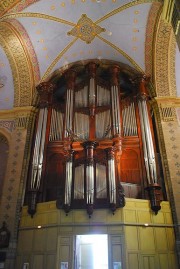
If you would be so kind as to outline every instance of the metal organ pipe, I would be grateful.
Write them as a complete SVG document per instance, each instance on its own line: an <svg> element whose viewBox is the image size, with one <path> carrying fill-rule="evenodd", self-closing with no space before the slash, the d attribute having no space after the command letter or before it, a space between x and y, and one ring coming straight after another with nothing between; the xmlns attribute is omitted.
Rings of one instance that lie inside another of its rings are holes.
<svg viewBox="0 0 180 269"><path fill-rule="evenodd" d="M126 124L127 128L127 136L129 136L129 116L130 118L129 113L129 105L127 108L127 120Z"/></svg>
<svg viewBox="0 0 180 269"><path fill-rule="evenodd" d="M130 104L124 107L122 112L123 122L123 126L124 136L137 136L137 125L136 120L135 109L134 102L131 102Z"/></svg>
<svg viewBox="0 0 180 269"><path fill-rule="evenodd" d="M34 152L32 166L31 188L31 189L36 190L38 190L40 186L40 182L42 170L43 155L44 149L45 136L46 132L47 114L47 108L44 108L40 110L39 117L37 132L36 136Z"/></svg>
<svg viewBox="0 0 180 269"><path fill-rule="evenodd" d="M142 110L141 101L138 101L138 105L140 118L141 131L142 135L143 149L144 154L144 158L146 170L148 183L151 184L151 181L149 167L150 169L149 164L149 162L147 148L147 143L145 133L144 124Z"/></svg>
<svg viewBox="0 0 180 269"><path fill-rule="evenodd" d="M58 139L61 140L62 138L63 123L63 114L62 113L57 111L56 113L57 115L57 119L58 133Z"/></svg>
<svg viewBox="0 0 180 269"><path fill-rule="evenodd" d="M72 155L70 159L70 161L69 159L66 163L66 172L65 187L65 202L64 200L65 205L70 206L71 204L71 199L72 183Z"/></svg>
<svg viewBox="0 0 180 269"><path fill-rule="evenodd" d="M134 135L137 135L137 124L136 120L135 107L134 102L132 103L133 109L133 125Z"/></svg>
<svg viewBox="0 0 180 269"><path fill-rule="evenodd" d="M94 106L95 104L95 82L94 78L90 78L89 89L89 102L90 106Z"/></svg>
<svg viewBox="0 0 180 269"><path fill-rule="evenodd" d="M115 112L114 97L114 92L112 88L111 87L111 91L112 105L112 113L113 127L113 131L115 135L116 131L116 126L115 123L116 125L115 116Z"/></svg>
<svg viewBox="0 0 180 269"><path fill-rule="evenodd" d="M118 86L112 86L111 88L112 104L112 112L113 124L113 128L114 134L120 134L121 130L120 129L120 109L119 105L118 90Z"/></svg>
<svg viewBox="0 0 180 269"><path fill-rule="evenodd" d="M150 184L153 183L157 183L157 177L156 166L154 148L152 138L152 136L150 126L149 117L147 107L146 100L141 100L138 102L139 110L140 114L141 128L143 131L142 133L144 133L143 135L145 142L143 142L144 152L144 157L148 159L148 161L149 162L145 161L145 165L147 162L148 164L148 169L146 168L147 173L147 177L149 177L148 183ZM146 156L147 154L147 158Z"/></svg>
<svg viewBox="0 0 180 269"><path fill-rule="evenodd" d="M133 136L133 110L132 103L131 103L129 108L130 110L130 125L129 123L130 127L130 129L129 127L130 131L130 136Z"/></svg>
<svg viewBox="0 0 180 269"><path fill-rule="evenodd" d="M66 125L65 130L65 137L68 137L68 132L69 134L68 130L70 130L70 122L69 118L70 112L70 91L72 91L68 89L67 92L66 108L66 122L65 127Z"/></svg>
<svg viewBox="0 0 180 269"><path fill-rule="evenodd" d="M72 127L73 113L73 103L74 89L76 74L77 73L73 70L68 70L66 74L65 74L67 85L67 90L66 109L65 126L65 137L67 137L69 136L69 132L72 131Z"/></svg>
<svg viewBox="0 0 180 269"><path fill-rule="evenodd" d="M90 217L93 212L94 196L94 150L97 145L98 144L94 141L87 141L83 143L83 146L86 151L86 195L87 211Z"/></svg>
<svg viewBox="0 0 180 269"><path fill-rule="evenodd" d="M50 132L49 140L52 141L54 141L55 140L54 135L55 131L54 122L54 109L52 109L51 119Z"/></svg>
<svg viewBox="0 0 180 269"><path fill-rule="evenodd" d="M93 204L94 202L94 168L93 164L90 164L86 166L86 198L87 200L86 199L87 204Z"/></svg>
<svg viewBox="0 0 180 269"><path fill-rule="evenodd" d="M63 139L62 138L63 122L63 114L59 111L57 111L57 110L53 108L52 110L51 119L50 128L49 141L54 141Z"/></svg>
<svg viewBox="0 0 180 269"><path fill-rule="evenodd" d="M126 136L126 128L127 130L126 123L127 111L127 107L124 107L123 111L122 112L123 122L124 136Z"/></svg>
<svg viewBox="0 0 180 269"><path fill-rule="evenodd" d="M109 159L108 162L108 168L109 184L109 191L110 203L112 204L116 204L116 188L115 173L115 166L114 159Z"/></svg>
<svg viewBox="0 0 180 269"><path fill-rule="evenodd" d="M149 161L151 176L153 183L157 183L157 174L156 169L155 156L153 143L152 138L151 132L149 119L147 107L146 100L142 100L142 108L144 120L145 127L145 131L148 143L147 142L148 147L148 151Z"/></svg>

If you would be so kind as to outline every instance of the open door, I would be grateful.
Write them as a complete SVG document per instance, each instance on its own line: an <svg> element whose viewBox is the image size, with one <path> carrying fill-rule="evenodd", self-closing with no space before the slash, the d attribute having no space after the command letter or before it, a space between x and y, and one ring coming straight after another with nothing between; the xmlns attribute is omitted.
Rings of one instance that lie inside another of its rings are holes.
<svg viewBox="0 0 180 269"><path fill-rule="evenodd" d="M75 258L75 269L107 269L109 268L108 263L108 235L104 234L95 234L91 235L77 235L76 237Z"/></svg>

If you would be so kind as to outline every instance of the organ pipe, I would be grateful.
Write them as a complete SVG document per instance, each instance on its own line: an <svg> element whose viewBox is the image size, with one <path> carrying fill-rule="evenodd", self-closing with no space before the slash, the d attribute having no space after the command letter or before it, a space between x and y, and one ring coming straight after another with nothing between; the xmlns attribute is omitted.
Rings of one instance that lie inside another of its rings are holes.
<svg viewBox="0 0 180 269"><path fill-rule="evenodd" d="M141 96L138 102L139 111L141 127L142 135L143 147L145 164L148 182L148 187L146 188L149 194L151 205L152 210L157 214L161 207L160 204L160 195L159 190L161 189L158 183L157 176L156 164L154 148L151 130L150 126L149 113L148 114L147 100L148 96L146 86L147 81L146 77L143 77L140 83L140 90Z"/></svg>
<svg viewBox="0 0 180 269"><path fill-rule="evenodd" d="M66 162L66 169L65 186L65 191L64 206L65 212L68 213L70 209L71 203L72 187L72 167L73 159L72 161L73 156L73 152L70 152L69 155L68 160Z"/></svg>
<svg viewBox="0 0 180 269"><path fill-rule="evenodd" d="M97 145L98 144L94 141L88 141L83 143L83 146L86 151L86 197L87 211L89 215L89 217L91 216L93 212L94 196L94 150Z"/></svg>
<svg viewBox="0 0 180 269"><path fill-rule="evenodd" d="M144 159L146 171L147 176L148 184L151 184L150 172L149 167L149 161L148 157L147 144L145 133L145 129L143 119L142 109L141 105L141 101L139 101L138 104L140 119L141 131L142 135L143 149L144 155Z"/></svg>
<svg viewBox="0 0 180 269"><path fill-rule="evenodd" d="M28 212L33 216L36 210L36 207L37 193L39 190L41 183L41 179L43 162L46 132L47 127L48 109L49 104L51 104L52 100L53 85L45 82L46 83L41 83L37 88L40 98L39 106L40 108L38 116L38 119L36 132L34 148L32 162L31 170L30 187L30 197L28 207Z"/></svg>
<svg viewBox="0 0 180 269"><path fill-rule="evenodd" d="M73 70L68 70L65 75L66 79L67 86L66 101L65 124L65 138L69 137L69 136L72 131L73 116L73 112L74 94L74 88L75 84L76 72Z"/></svg>
<svg viewBox="0 0 180 269"><path fill-rule="evenodd" d="M114 214L114 212L116 208L117 198L116 200L117 195L116 190L116 186L115 169L115 164L114 157L115 159L114 153L114 149L113 147L111 148L106 149L108 161L108 173L109 191L109 198L111 210L112 210Z"/></svg>
<svg viewBox="0 0 180 269"><path fill-rule="evenodd" d="M144 153L144 157L147 175L149 185L150 184L157 183L157 177L156 166L154 148L152 138L152 136L150 126L149 117L147 108L146 99L142 99L138 101L139 112L140 118L141 127L142 135L143 147Z"/></svg>
<svg viewBox="0 0 180 269"><path fill-rule="evenodd" d="M133 100L130 104L124 106L123 110L122 111L123 128L124 137L125 136L137 136L137 123L136 121L135 108Z"/></svg>
<svg viewBox="0 0 180 269"><path fill-rule="evenodd" d="M63 124L63 114L59 111L55 110L57 109L52 108L51 119L50 128L49 141L51 141L62 140Z"/></svg>
<svg viewBox="0 0 180 269"><path fill-rule="evenodd" d="M40 109L39 115L39 119L38 124L36 136L35 143L33 158L32 165L32 170L31 185L31 189L36 190L38 190L40 186L40 182L42 170L43 155L44 149L45 135L46 131L47 115L47 108L42 108L44 109Z"/></svg>
<svg viewBox="0 0 180 269"><path fill-rule="evenodd" d="M109 161L108 159L108 168L109 184L109 191L110 203L112 204L114 203L115 205L116 201L116 187L115 176L115 172L114 159L110 159Z"/></svg>
<svg viewBox="0 0 180 269"><path fill-rule="evenodd" d="M121 136L121 129L120 112L119 95L119 84L118 80L119 72L119 68L118 66L114 66L110 69L111 77L111 100L112 114L112 118L113 132L114 136Z"/></svg>

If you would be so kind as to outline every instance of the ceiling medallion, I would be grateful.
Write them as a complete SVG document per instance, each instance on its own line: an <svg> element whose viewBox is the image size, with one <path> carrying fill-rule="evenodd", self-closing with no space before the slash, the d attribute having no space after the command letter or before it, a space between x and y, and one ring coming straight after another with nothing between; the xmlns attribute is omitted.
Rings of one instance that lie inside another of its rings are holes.
<svg viewBox="0 0 180 269"><path fill-rule="evenodd" d="M66 34L71 35L77 37L84 41L88 44L92 42L96 35L100 34L100 33L105 31L105 28L102 28L94 23L90 18L88 18L86 14L82 14L80 19L78 21L76 26L70 31Z"/></svg>

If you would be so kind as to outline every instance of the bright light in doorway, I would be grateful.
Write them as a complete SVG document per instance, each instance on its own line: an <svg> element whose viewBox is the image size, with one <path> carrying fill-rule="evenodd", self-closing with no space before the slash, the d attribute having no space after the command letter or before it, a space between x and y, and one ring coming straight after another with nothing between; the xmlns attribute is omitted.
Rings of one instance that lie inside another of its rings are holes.
<svg viewBox="0 0 180 269"><path fill-rule="evenodd" d="M108 269L108 252L107 235L94 235L94 242L95 242L93 246L94 264L94 269Z"/></svg>
<svg viewBox="0 0 180 269"><path fill-rule="evenodd" d="M105 234L95 234L91 235L77 235L76 240L77 240L76 245L76 259L77 259L75 268L82 269L86 268L97 269L108 269L108 236Z"/></svg>

